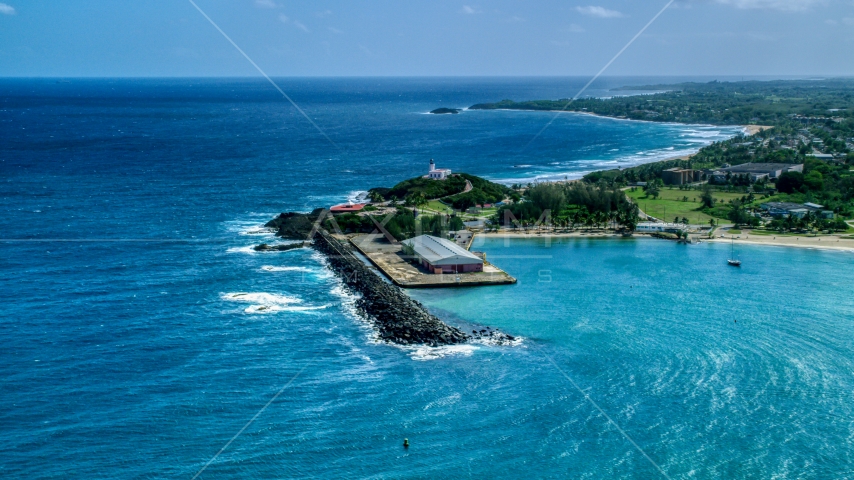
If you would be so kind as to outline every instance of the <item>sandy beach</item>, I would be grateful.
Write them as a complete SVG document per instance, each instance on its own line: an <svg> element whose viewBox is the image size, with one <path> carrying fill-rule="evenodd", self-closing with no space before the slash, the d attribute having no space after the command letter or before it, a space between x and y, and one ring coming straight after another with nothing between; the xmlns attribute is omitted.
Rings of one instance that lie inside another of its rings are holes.
<svg viewBox="0 0 854 480"><path fill-rule="evenodd" d="M844 238L838 235L831 235L815 237L799 236L795 237L789 236L757 235L753 235L747 234L735 235L734 244L775 246L833 250L841 250L854 251L854 239L850 238ZM723 238L719 237L711 239L703 239L702 241L721 243L730 243L734 241L728 236Z"/></svg>
<svg viewBox="0 0 854 480"><path fill-rule="evenodd" d="M773 128L772 126L752 125L744 125L745 130L746 130L748 135L753 135L760 132Z"/></svg>

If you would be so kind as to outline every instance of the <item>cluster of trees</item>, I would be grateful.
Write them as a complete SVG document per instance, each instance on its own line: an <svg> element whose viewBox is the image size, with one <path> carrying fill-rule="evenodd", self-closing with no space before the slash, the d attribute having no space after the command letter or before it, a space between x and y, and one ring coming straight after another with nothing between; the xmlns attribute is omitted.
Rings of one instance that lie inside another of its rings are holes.
<svg viewBox="0 0 854 480"><path fill-rule="evenodd" d="M728 171L725 180L721 182L716 180L715 178L709 178L708 183L714 184L729 185L745 187L752 185L751 179L749 174L733 174Z"/></svg>
<svg viewBox="0 0 854 480"><path fill-rule="evenodd" d="M466 185L466 179L459 175L453 175L441 181L432 180L428 178L418 177L402 181L390 188L379 187L370 189L369 194L376 193L386 200L396 199L401 200L411 196L419 194L428 199L439 198L455 194L463 191Z"/></svg>
<svg viewBox="0 0 854 480"><path fill-rule="evenodd" d="M413 211L407 208L398 208L394 215L388 219L384 216L359 215L351 213L336 216L334 220L338 227L345 233L371 233L378 229L377 224L382 225L396 240L401 240L424 234L447 238L450 231L462 230L464 226L462 219L455 215L417 215ZM332 231L335 227L331 220L327 220L326 228Z"/></svg>
<svg viewBox="0 0 854 480"><path fill-rule="evenodd" d="M445 201L458 210L466 210L477 205L501 202L505 197L520 198L512 189L476 176L464 173L458 173L440 181L419 177L403 181L390 188L379 187L369 190L369 196L374 203L389 200L395 203L402 200L406 206L419 206L426 204L428 200L447 197ZM465 189L468 181L473 187L469 192L462 193Z"/></svg>
<svg viewBox="0 0 854 480"><path fill-rule="evenodd" d="M639 220L639 210L636 204L629 201L624 193L618 188L609 187L605 185L593 185L581 182L574 182L569 184L549 183L533 185L526 190L524 200L520 202L500 208L493 220L494 225L515 226L525 227L547 221L554 225L571 228L581 225L590 227L594 226L599 227L608 223L614 223L630 231L635 229Z"/></svg>
<svg viewBox="0 0 854 480"><path fill-rule="evenodd" d="M854 217L854 175L848 165L825 162L817 159L807 159L804 164L804 173L796 172L786 172L777 181L776 186L779 193L786 194L787 200L798 203L806 201L824 205L826 209L830 210L846 218Z"/></svg>
<svg viewBox="0 0 854 480"><path fill-rule="evenodd" d="M503 100L499 102L473 105L469 109L510 109L586 111L608 116L654 121L727 125L755 123L771 125L789 121L791 115L814 116L827 116L829 109L840 109L834 115L850 118L854 115L854 97L850 93L854 87L854 79L835 79L820 82L810 81L718 82L624 87L617 90L650 91L664 92L650 95L616 96L608 99L582 98L572 102L568 99L515 102L511 100Z"/></svg>
<svg viewBox="0 0 854 480"><path fill-rule="evenodd" d="M660 194L660 190L663 184L662 180L658 179L654 179L649 182L643 188L645 192L648 197L652 197L653 199L657 199Z"/></svg>
<svg viewBox="0 0 854 480"><path fill-rule="evenodd" d="M806 231L812 229L823 231L846 231L849 227L847 223L842 219L838 218L834 219L826 219L822 218L818 215L809 212L801 218L791 216L773 220L767 227L780 232L793 231Z"/></svg>
<svg viewBox="0 0 854 480"><path fill-rule="evenodd" d="M759 218L758 218L749 212L746 207L746 202L737 199L732 201L727 217L731 221L737 226L758 226L760 222Z"/></svg>

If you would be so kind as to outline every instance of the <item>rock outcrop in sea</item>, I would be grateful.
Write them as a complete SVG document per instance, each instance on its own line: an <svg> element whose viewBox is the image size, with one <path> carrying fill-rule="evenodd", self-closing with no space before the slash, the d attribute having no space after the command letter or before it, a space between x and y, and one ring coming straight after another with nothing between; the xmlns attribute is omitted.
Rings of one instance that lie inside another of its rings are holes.
<svg viewBox="0 0 854 480"><path fill-rule="evenodd" d="M372 323L380 338L386 341L403 345L421 344L434 346L459 344L475 339L487 339L494 344L508 344L515 341L514 337L490 328L474 329L470 335L455 327L448 325L431 313L421 304L404 293L401 288L383 280L356 255L349 243L342 242L322 228L313 228L323 211L319 209L310 214L284 213L267 223L266 227L275 228L278 236L290 239L311 240L314 248L325 255L332 269L350 291L361 296L356 302L356 308L362 316Z"/></svg>
<svg viewBox="0 0 854 480"><path fill-rule="evenodd" d="M252 248L256 251L286 251L290 250L304 247L303 243L286 244L274 245L270 245L263 243Z"/></svg>

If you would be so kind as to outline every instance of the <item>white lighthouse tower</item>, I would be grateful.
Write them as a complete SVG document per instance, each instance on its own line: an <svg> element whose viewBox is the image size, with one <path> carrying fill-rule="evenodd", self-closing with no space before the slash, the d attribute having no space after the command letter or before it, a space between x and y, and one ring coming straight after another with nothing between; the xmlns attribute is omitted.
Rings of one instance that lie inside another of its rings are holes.
<svg viewBox="0 0 854 480"><path fill-rule="evenodd" d="M436 169L435 163L433 159L430 159L429 170L428 174L424 177L436 180L443 180L452 174L450 169Z"/></svg>

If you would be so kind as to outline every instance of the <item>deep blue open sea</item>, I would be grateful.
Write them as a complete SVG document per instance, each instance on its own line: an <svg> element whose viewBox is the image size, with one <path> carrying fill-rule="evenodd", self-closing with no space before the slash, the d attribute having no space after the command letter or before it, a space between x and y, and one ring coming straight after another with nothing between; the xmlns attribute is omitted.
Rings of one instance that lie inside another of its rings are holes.
<svg viewBox="0 0 854 480"><path fill-rule="evenodd" d="M465 111L458 115L427 115L428 110L497 100L572 97L588 79L279 79L280 84L330 138L329 142L263 80L0 80L0 478L192 478L208 463L200 478L517 478L854 478L854 254L773 247L741 247L742 269L727 268L728 245L686 245L648 239L484 240L475 247L520 280L513 286L409 292L450 324L495 326L524 340L514 347L399 348L373 342L371 329L351 311L352 298L311 249L255 254L249 246L278 241L259 226L279 212L326 206L424 172L431 157L441 166L509 183L578 176L594 169L630 165L687 152L740 132L739 128L644 123L562 113L535 142L527 143L554 115L542 112ZM611 87L662 82L669 79L608 78L593 86L590 95L607 96Z"/></svg>

